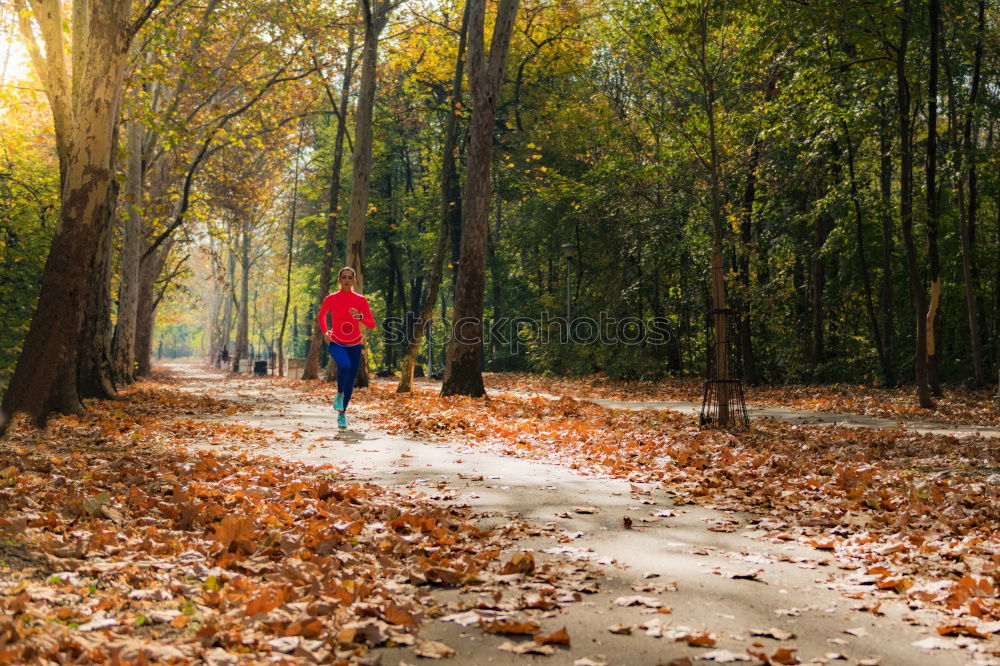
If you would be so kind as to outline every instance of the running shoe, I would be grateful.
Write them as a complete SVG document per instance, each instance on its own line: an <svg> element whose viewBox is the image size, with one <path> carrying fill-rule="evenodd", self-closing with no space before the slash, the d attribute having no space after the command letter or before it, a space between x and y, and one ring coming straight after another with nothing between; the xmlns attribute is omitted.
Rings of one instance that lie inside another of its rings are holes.
<svg viewBox="0 0 1000 666"><path fill-rule="evenodd" d="M343 429L347 429L347 422L345 412L341 411L338 414L337 424L338 422L338 428Z"/></svg>
<svg viewBox="0 0 1000 666"><path fill-rule="evenodd" d="M334 404L334 409L338 411L344 411L344 393L337 392Z"/></svg>

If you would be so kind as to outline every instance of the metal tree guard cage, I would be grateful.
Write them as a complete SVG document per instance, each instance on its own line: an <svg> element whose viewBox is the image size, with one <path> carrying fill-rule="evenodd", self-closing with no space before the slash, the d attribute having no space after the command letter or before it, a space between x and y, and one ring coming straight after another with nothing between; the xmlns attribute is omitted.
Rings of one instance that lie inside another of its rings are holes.
<svg viewBox="0 0 1000 666"><path fill-rule="evenodd" d="M733 428L750 428L742 379L743 361L738 328L739 314L737 310L727 308L708 310L706 338L707 344L707 372L699 421L701 426L717 426ZM716 334L719 330L723 331L722 339Z"/></svg>

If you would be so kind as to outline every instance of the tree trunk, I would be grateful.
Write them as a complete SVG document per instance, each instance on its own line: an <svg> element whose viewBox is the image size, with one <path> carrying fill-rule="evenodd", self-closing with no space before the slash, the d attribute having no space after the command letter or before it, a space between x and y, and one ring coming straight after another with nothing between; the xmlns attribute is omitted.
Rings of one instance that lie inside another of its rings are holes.
<svg viewBox="0 0 1000 666"><path fill-rule="evenodd" d="M111 180L112 136L117 120L128 47L134 32L128 22L131 3L121 0L93 0L90 10L73 18L73 55L72 89L66 66L66 48L61 3L53 3L58 9L32 12L46 45L44 58L37 46L31 50L33 63L46 90L54 118L62 184L60 217L43 272L39 297L29 329L0 410L0 430L4 430L14 412L27 412L38 426L44 425L50 412L79 413L83 411L77 388L77 368L79 339L86 303L86 293L94 277L95 265L110 222L105 210ZM28 13L22 13L21 26L30 44L35 44Z"/></svg>
<svg viewBox="0 0 1000 666"><path fill-rule="evenodd" d="M112 176L102 213L106 218L101 231L103 238L100 243L88 289L84 318L77 341L79 352L77 367L77 386L81 398L111 399L117 395L111 360L111 335L112 331L110 293L113 245L113 223L116 213L119 184ZM111 136L113 149L110 161L110 171L113 176L117 169L116 151L118 143L119 129L117 122Z"/></svg>
<svg viewBox="0 0 1000 666"><path fill-rule="evenodd" d="M297 204L299 173L299 161L302 144L302 129L300 124L296 155L290 218L286 234L287 248L286 283L286 292L277 346L278 377L284 377L284 335L286 328L291 297L291 276L293 261L294 235L297 213Z"/></svg>
<svg viewBox="0 0 1000 666"><path fill-rule="evenodd" d="M504 279L503 272L496 249L497 245L500 241L500 231L502 219L502 209L500 200L496 200L495 210L496 232L493 232L488 225L487 252L487 262L490 272L492 292L492 315L494 322L502 318L502 295L501 284ZM496 363L496 359L500 352L500 341L496 339L491 339L491 371L500 371ZM567 335L571 322L567 320Z"/></svg>
<svg viewBox="0 0 1000 666"><path fill-rule="evenodd" d="M229 355L229 346L233 323L234 292L236 257L233 251L230 247L228 250L228 263L226 277L223 286L223 316L220 331L220 351L224 349L228 361Z"/></svg>
<svg viewBox="0 0 1000 666"><path fill-rule="evenodd" d="M810 288L811 301L810 305L812 320L811 325L812 339L810 350L811 371L814 381L817 377L818 368L825 361L824 336L824 310L823 299L826 277L826 268L821 253L831 226L826 223L825 214L816 214L813 225L813 242L812 255L810 262L811 290Z"/></svg>
<svg viewBox="0 0 1000 666"><path fill-rule="evenodd" d="M743 360L745 381L752 385L760 382L753 351L749 297L750 291L750 258L752 250L752 230L753 212L756 192L757 172L760 160L760 152L759 137L755 137L751 148L750 163L747 170L747 181L744 188L740 218L740 250L737 264L740 284L742 290L738 324L739 328L739 342Z"/></svg>
<svg viewBox="0 0 1000 666"><path fill-rule="evenodd" d="M979 317L979 307L975 284L975 260L973 231L977 215L977 177L973 138L973 126L980 85L983 48L983 32L985 28L985 0L978 2L977 37L973 60L973 69L967 110L962 125L963 132L961 149L955 150L955 168L961 244L961 267L972 358L974 387L984 387L987 382L987 371ZM949 127L958 127L953 77L949 74L948 78L950 118ZM966 184L969 191L968 204L966 200Z"/></svg>
<svg viewBox="0 0 1000 666"><path fill-rule="evenodd" d="M927 308L926 295L920 278L916 248L913 231L913 171L912 138L910 132L910 121L911 101L906 66L910 24L912 12L910 0L903 0L903 10L901 18L901 37L896 56L897 113L899 125L900 149L900 216L906 255L906 267L911 296L914 302L916 323L915 370L916 394L920 407L933 408L928 385L927 368L927 333L926 322Z"/></svg>
<svg viewBox="0 0 1000 666"><path fill-rule="evenodd" d="M894 366L893 339L893 253L894 240L893 226L891 130L891 114L889 108L883 108L879 114L879 145L880 167L879 173L881 236L881 278L879 302L882 321L881 332L883 337L882 344L887 361L887 373L885 377L886 387L892 387L896 385Z"/></svg>
<svg viewBox="0 0 1000 666"><path fill-rule="evenodd" d="M702 73L705 91L706 111L709 132L711 201L710 210L713 226L713 248L711 269L713 321L716 350L715 358L716 366L716 379L723 380L717 385L718 407L717 417L719 427L729 427L731 418L729 407L730 397L730 371L728 353L729 346L727 324L723 248L724 229L722 220L723 210L721 191L721 163L716 129L714 81L707 72L707 63L702 60ZM701 25L701 38L704 44L707 38L706 18L703 14Z"/></svg>
<svg viewBox="0 0 1000 666"><path fill-rule="evenodd" d="M488 57L484 46L485 0L468 0L469 23L468 50L469 77L472 100L469 153L465 192L463 199L464 211L460 252L460 260L453 316L454 320L441 395L467 395L477 397L485 394L482 376L483 338L483 313L487 232L491 188L490 177L496 108L507 54L518 7L518 0L500 0Z"/></svg>
<svg viewBox="0 0 1000 666"><path fill-rule="evenodd" d="M107 201L102 212L107 218L101 229L102 236L87 290L84 318L77 341L79 348L77 368L77 387L81 397L107 399L115 397L116 392L111 363L111 334L110 303L111 259L113 244L112 221L114 217L118 190L118 184L113 179L108 189ZM115 160L112 156L112 174Z"/></svg>
<svg viewBox="0 0 1000 666"><path fill-rule="evenodd" d="M155 288L157 279L162 271L174 241L168 238L154 253L145 256L140 262L139 277L135 351L136 376L148 376L152 370L152 341L157 301Z"/></svg>
<svg viewBox="0 0 1000 666"><path fill-rule="evenodd" d="M347 245L347 265L354 269L356 275L355 290L359 293L364 293L364 239L370 186L372 139L372 120L375 94L379 36L386 24L389 13L396 5L386 0L379 0L373 11L369 0L362 0L365 31L363 42L360 87L358 103L355 113L355 134ZM368 345L363 343L361 359L355 382L356 388L369 386L368 357Z"/></svg>
<svg viewBox="0 0 1000 666"><path fill-rule="evenodd" d="M128 209L122 213L123 222L122 249L118 298L118 313L112 343L112 361L113 377L118 385L130 384L135 378L135 341L138 289L138 277L142 243L140 221L143 186L142 154L143 128L137 120L132 119L127 124L128 157L125 202Z"/></svg>
<svg viewBox="0 0 1000 666"><path fill-rule="evenodd" d="M875 348L884 384L888 386L891 379L891 372L883 345L883 340L879 327L875 309L872 284L865 246L864 218L857 185L855 158L855 147L846 121L841 120L841 124L847 149L849 179L851 198L855 215L855 225L858 263L861 276L865 300L865 306L873 343Z"/></svg>
<svg viewBox="0 0 1000 666"><path fill-rule="evenodd" d="M241 359L248 358L249 332L249 285L250 259L250 235L248 227L244 223L241 233L241 240L240 263L241 267L240 286L240 292L237 316L237 325L235 346L231 369L232 373L238 373Z"/></svg>
<svg viewBox="0 0 1000 666"><path fill-rule="evenodd" d="M386 237L385 243L389 256L388 273L386 287L386 295L385 299L387 316L395 316L396 275L398 271L391 243ZM387 371L394 366L396 361L395 354L397 347L397 342L386 339L384 343L384 367Z"/></svg>
<svg viewBox="0 0 1000 666"><path fill-rule="evenodd" d="M931 294L926 319L926 345L928 386L933 395L941 396L939 347L937 340L936 320L940 305L941 289L940 264L938 237L938 198L936 178L937 156L938 59L940 13L939 0L929 0L929 63L927 117L928 137L927 142L926 187L927 218L926 231Z"/></svg>
<svg viewBox="0 0 1000 666"><path fill-rule="evenodd" d="M318 300L316 306L317 313L323 301L330 291L333 257L336 246L336 235L339 218L339 200L341 189L341 174L345 140L347 112L354 67L355 31L352 23L348 36L348 44L337 116L337 126L334 145L334 152L328 201L327 220L323 260L320 277ZM310 324L313 333L303 372L302 379L317 379L319 375L319 359L325 348L323 334L316 321Z"/></svg>

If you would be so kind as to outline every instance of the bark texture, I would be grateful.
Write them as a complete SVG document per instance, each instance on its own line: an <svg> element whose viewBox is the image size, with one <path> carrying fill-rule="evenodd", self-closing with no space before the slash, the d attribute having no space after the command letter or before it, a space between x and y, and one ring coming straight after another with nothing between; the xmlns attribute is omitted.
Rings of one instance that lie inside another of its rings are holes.
<svg viewBox="0 0 1000 666"><path fill-rule="evenodd" d="M117 121L129 43L138 26L129 24L129 0L97 0L75 3L71 45L66 44L61 3L31 0L32 15L45 46L43 55L35 40L33 28L25 13L20 13L22 32L53 112L62 187L59 220L42 275L39 297L32 321L2 405L2 412L7 415L25 411L39 425L44 425L50 412L71 413L83 412L76 384L79 338L89 288L109 222L105 209L111 184L112 134ZM73 65L71 81L65 54L70 46ZM19 0L17 9L24 10L24 3ZM0 417L0 422L9 423L9 419Z"/></svg>
<svg viewBox="0 0 1000 666"><path fill-rule="evenodd" d="M899 125L900 153L900 216L906 255L906 265L908 281L916 312L915 376L917 400L920 406L926 408L933 407L927 379L927 329L926 325L927 303L926 293L920 278L913 228L913 149L910 128L911 98L906 70L910 23L912 12L910 0L903 0L903 9L900 21L901 28L900 41L896 57L897 118Z"/></svg>
<svg viewBox="0 0 1000 666"><path fill-rule="evenodd" d="M141 232L141 207L143 187L142 153L143 127L134 119L127 122L127 167L125 201L126 209L121 216L123 220L122 249L118 298L118 313L112 343L112 367L114 380L119 385L131 383L135 378L135 341L138 295L138 279L142 245Z"/></svg>
<svg viewBox="0 0 1000 666"><path fill-rule="evenodd" d="M442 167L440 191L441 201L438 235L431 275L420 318L413 328L412 336L408 340L401 366L400 377L397 392L404 393L412 391L412 384L416 361L424 331L431 323L443 279L443 267L448 248L451 227L461 219L460 191L456 172L457 132L464 71L464 60L469 20L469 3L467 3L463 14L451 94L448 100L448 116L446 121L444 142L442 152ZM428 361L429 375L431 370L429 356Z"/></svg>
<svg viewBox="0 0 1000 666"><path fill-rule="evenodd" d="M468 0L468 68L472 105L469 136L469 155L463 203L463 222L452 329L441 395L466 395L477 397L485 394L482 376L484 331L483 314L489 206L491 197L490 169L491 165L496 111L503 73L518 6L518 0L500 0L488 55L484 43L486 0Z"/></svg>

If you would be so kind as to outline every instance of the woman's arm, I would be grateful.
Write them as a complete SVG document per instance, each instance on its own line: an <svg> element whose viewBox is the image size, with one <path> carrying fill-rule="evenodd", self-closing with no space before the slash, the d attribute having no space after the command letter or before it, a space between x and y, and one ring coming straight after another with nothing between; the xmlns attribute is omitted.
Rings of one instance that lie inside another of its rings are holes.
<svg viewBox="0 0 1000 666"><path fill-rule="evenodd" d="M372 331L375 327L375 322L366 298L363 303L361 323Z"/></svg>
<svg viewBox="0 0 1000 666"><path fill-rule="evenodd" d="M330 312L329 301L329 296L322 301L322 303L317 318L317 322L324 335L325 340L329 341L328 332L329 328L328 321L328 316Z"/></svg>

